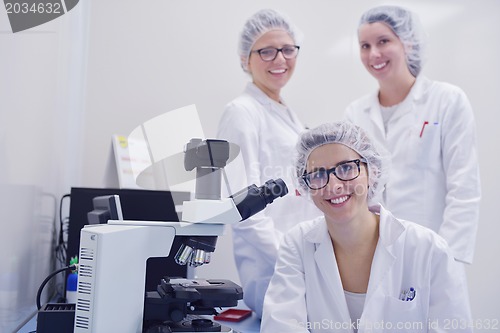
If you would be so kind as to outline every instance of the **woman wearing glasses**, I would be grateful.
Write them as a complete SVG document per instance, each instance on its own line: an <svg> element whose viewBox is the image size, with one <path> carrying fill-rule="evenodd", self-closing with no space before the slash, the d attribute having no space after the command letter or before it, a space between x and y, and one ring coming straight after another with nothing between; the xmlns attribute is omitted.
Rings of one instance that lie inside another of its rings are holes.
<svg viewBox="0 0 500 333"><path fill-rule="evenodd" d="M244 302L260 316L262 312L263 299L270 279L273 273L278 246L283 233L298 222L321 214L311 203L296 194L292 186L294 144L304 127L294 112L290 109L281 96L281 91L293 75L299 51L300 37L298 31L284 15L273 10L267 9L258 12L248 19L241 33L239 43L239 55L242 68L251 78L243 93L228 104L220 121L217 137L239 145L242 158L231 163L225 168L232 189L244 188L249 184L259 185L272 178L281 178L286 182L290 193L276 201L262 212L233 227L233 240L235 259L244 292Z"/></svg>
<svg viewBox="0 0 500 333"><path fill-rule="evenodd" d="M261 329L262 333L287 332L423 332L460 331L471 332L471 315L463 280L455 278L459 264L455 261L446 241L429 229L414 223L400 220L373 200L382 189L388 173L387 158L379 153L363 130L348 121L322 125L301 135L297 148L298 152L295 165L299 183L324 215L296 226L286 234L280 247L276 267L265 298Z"/></svg>

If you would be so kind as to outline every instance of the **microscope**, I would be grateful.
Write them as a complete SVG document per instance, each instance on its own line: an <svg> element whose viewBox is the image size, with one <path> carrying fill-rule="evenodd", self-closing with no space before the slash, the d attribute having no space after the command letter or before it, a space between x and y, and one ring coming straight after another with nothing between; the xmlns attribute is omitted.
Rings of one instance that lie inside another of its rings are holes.
<svg viewBox="0 0 500 333"><path fill-rule="evenodd" d="M109 220L107 224L85 226L81 232L79 274L74 329L74 333L107 333L112 332L133 333L192 332L234 332L230 329L206 318L210 315L217 314L215 307L234 307L243 296L241 287L228 280L179 279L166 276L160 280L156 292L145 292L146 260L151 257L168 256L175 236L182 236L182 245L176 253L175 262L181 265L199 266L210 262L210 255L214 252L218 235L223 235L225 225L240 222L262 210L275 199L286 195L288 190L282 179L270 180L260 187L252 185L226 198L221 198L221 175L229 157L229 142L221 140L211 140L191 139L184 149L184 166L187 172L196 169L196 186L194 199L183 203L182 221L147 221Z"/></svg>

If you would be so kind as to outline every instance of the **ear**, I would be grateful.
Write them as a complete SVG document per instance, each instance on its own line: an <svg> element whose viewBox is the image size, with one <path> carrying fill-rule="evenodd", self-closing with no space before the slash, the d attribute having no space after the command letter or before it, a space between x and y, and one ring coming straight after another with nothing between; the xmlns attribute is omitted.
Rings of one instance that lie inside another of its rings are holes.
<svg viewBox="0 0 500 333"><path fill-rule="evenodd" d="M249 57L245 58L246 57L240 57L240 62L242 69L246 72L250 74L251 73L249 61Z"/></svg>

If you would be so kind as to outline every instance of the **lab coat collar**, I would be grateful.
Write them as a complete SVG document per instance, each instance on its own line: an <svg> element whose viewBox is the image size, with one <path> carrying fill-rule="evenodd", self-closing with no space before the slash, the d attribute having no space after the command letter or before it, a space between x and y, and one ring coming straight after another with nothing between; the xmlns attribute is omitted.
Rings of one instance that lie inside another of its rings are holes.
<svg viewBox="0 0 500 333"><path fill-rule="evenodd" d="M378 204L369 208L370 211L380 216L379 235L379 242L382 242L383 247L388 247L392 246L404 231L405 227L402 222L397 219L393 216L391 212L384 208L381 204Z"/></svg>
<svg viewBox="0 0 500 333"><path fill-rule="evenodd" d="M247 87L246 85L245 92L247 93L257 100L260 104L265 105L278 105L280 104L273 100L268 96L252 82L248 82Z"/></svg>
<svg viewBox="0 0 500 333"><path fill-rule="evenodd" d="M350 322L350 316L346 301L345 300L342 283L340 277L340 273L336 264L326 265L324 263L332 260L336 263L336 259L331 239L329 235L324 217L316 219L314 227L305 234L305 239L314 243L315 248L314 259L319 270L324 280L330 282L325 286L324 293L329 295L331 300L334 304L334 308L338 309L339 315L340 317L339 322Z"/></svg>
<svg viewBox="0 0 500 333"><path fill-rule="evenodd" d="M427 93L432 83L432 81L423 75L418 75L413 87L411 89L409 98L410 98L412 102L419 102L427 96ZM368 95L368 98L364 99L359 107L367 112L374 107L379 108L380 105L378 97L379 91L378 89Z"/></svg>
<svg viewBox="0 0 500 333"><path fill-rule="evenodd" d="M421 102L425 101L426 96L430 86L432 83L432 81L423 75L418 75L416 81L414 84L414 87L412 87L412 91L413 101L417 102Z"/></svg>
<svg viewBox="0 0 500 333"><path fill-rule="evenodd" d="M384 247L391 247L404 231L405 229L404 225L397 219L393 216L391 212L384 208L380 203L369 208L370 211L380 216L379 236L379 240ZM314 225L304 235L304 237L308 242L320 244L326 242L331 243L326 223L324 216L317 218Z"/></svg>
<svg viewBox="0 0 500 333"><path fill-rule="evenodd" d="M322 243L330 240L326 223L324 216L323 216L315 218L313 226L304 234L304 239L309 242L312 243Z"/></svg>
<svg viewBox="0 0 500 333"><path fill-rule="evenodd" d="M262 105L263 105L265 109L275 113L275 114L298 133L302 132L304 129L298 117L295 113L291 111L280 96L281 104L276 102L268 96L252 82L248 82L244 92L250 95Z"/></svg>
<svg viewBox="0 0 500 333"><path fill-rule="evenodd" d="M375 293L396 260L396 256L394 252L394 244L403 233L405 229L404 225L387 210L381 205L379 204L370 208L370 211L380 216L379 231L379 240L374 254L368 287L366 302L370 302L371 298Z"/></svg>
<svg viewBox="0 0 500 333"><path fill-rule="evenodd" d="M393 246L405 230L405 226L388 211L381 204L369 208L374 213L380 215L379 238L372 265L367 293L367 297L366 302L369 302L394 263L396 259ZM304 234L304 240L314 243L316 251L314 255L315 260L323 276L326 281L338 281L337 285L329 285L326 289L330 292L335 303L340 312L343 319L349 319L349 313L345 299L337 265L324 265L325 258L333 258L335 261L335 255L324 217L316 219L316 222L311 229Z"/></svg>

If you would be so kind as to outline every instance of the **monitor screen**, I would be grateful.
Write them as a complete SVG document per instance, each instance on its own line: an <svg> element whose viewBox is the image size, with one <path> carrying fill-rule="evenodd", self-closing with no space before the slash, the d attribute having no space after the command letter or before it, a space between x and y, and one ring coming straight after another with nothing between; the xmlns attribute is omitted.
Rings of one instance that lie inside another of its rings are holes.
<svg viewBox="0 0 500 333"><path fill-rule="evenodd" d="M170 221L179 221L179 216L176 210L176 205L182 205L183 201L190 200L190 192L184 192L158 191L147 190L100 188L94 188L72 187L70 195L70 205L67 248L66 259L68 266L70 258L79 254L80 232L84 225L88 224L88 213L94 210L93 201L94 197L99 197L113 195L118 195L124 220ZM174 259L177 250L181 244L180 240L176 237L172 246L171 252L168 257L150 258L147 263L146 276L146 290L151 291L155 290L162 276L181 277L187 277L187 267L178 265ZM103 219L100 223L107 223Z"/></svg>
<svg viewBox="0 0 500 333"><path fill-rule="evenodd" d="M120 200L118 195L108 195L106 196L99 196L93 198L93 210L87 213L88 224L92 225L95 224L105 224L109 220L123 220L123 216L121 208Z"/></svg>

